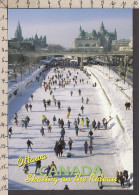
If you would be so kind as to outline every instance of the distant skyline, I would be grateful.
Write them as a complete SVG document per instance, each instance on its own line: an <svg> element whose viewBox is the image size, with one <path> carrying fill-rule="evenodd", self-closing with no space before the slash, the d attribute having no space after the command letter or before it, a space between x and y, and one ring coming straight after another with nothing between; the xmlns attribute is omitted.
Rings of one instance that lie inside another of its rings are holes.
<svg viewBox="0 0 139 195"><path fill-rule="evenodd" d="M100 26L103 20L105 28L110 32L114 32L115 27L117 31L118 39L128 39L132 36L133 32L132 15L132 9L8 9L8 39L14 38L15 31L19 20L22 28L22 32L23 38L28 38L33 36L34 37L36 33L40 36L46 35L48 45L49 44L59 44L67 48L71 48L73 40L78 37L78 33L80 24L84 30L88 32L92 32L92 30L98 31Z"/></svg>

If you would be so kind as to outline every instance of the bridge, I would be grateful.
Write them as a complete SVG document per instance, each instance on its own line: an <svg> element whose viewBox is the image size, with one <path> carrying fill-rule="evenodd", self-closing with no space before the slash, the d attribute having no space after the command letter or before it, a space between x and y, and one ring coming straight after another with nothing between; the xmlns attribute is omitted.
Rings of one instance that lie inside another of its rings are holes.
<svg viewBox="0 0 139 195"><path fill-rule="evenodd" d="M88 57L99 56L103 56L107 62L113 62L114 65L120 65L120 64L125 67L129 63L130 59L133 59L133 52L131 51L119 52L121 51L105 52L92 52L86 51L88 52L83 51L81 52L73 51L69 51L53 52L38 50L39 51L29 52L13 53L9 53L9 55L16 55L21 54L25 56L26 56L31 59L35 59L44 57L49 56L62 56L66 57L71 56L77 57L78 61L78 65L82 67L83 65L83 59Z"/></svg>
<svg viewBox="0 0 139 195"><path fill-rule="evenodd" d="M129 51L122 52L118 51L112 52L88 52L82 51L84 52L68 51L55 52L41 51L37 51L33 52L23 52L22 54L31 58L45 57L48 56L62 56L66 57L71 56L77 57L78 61L78 65L83 66L83 58L91 57L96 56L103 56L107 61L112 62L116 65L123 64L121 65L126 66L130 59L133 59L133 52Z"/></svg>
<svg viewBox="0 0 139 195"><path fill-rule="evenodd" d="M113 52L80 52L66 51L56 52L40 51L37 51L33 52L24 52L22 53L26 56L34 57L49 56L66 56L64 57L69 56L82 57L82 55L85 59L85 57L98 56L114 56L112 57L116 56L120 57L125 56L133 56L133 52L127 51L129 52L117 52L119 51Z"/></svg>

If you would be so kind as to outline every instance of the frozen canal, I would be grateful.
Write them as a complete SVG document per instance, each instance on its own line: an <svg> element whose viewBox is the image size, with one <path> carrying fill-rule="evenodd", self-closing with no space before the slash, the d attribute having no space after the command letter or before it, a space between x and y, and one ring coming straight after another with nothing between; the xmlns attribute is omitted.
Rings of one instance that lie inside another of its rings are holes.
<svg viewBox="0 0 139 195"><path fill-rule="evenodd" d="M14 98L9 104L9 127L13 127L13 132L12 139L9 139L9 189L24 190L47 190L56 189L63 190L66 183L71 190L94 190L98 189L98 182L73 182L75 175L71 177L73 181L69 182L63 182L59 181L57 184L44 182L40 183L25 183L26 176L23 171L24 166L18 167L17 165L17 161L20 156L24 158L25 156L30 155L30 157L35 157L46 154L47 158L48 159L42 160L42 165L50 165L53 160L58 168L62 164L65 168L69 165L71 170L76 164L81 171L81 165L87 165L91 167L93 173L93 169L97 166L101 167L105 177L116 177L116 171L123 171L125 168L121 162L120 157L117 153L117 140L112 135L114 131L122 131L120 128L114 115L110 115L113 119L108 123L108 130L104 130L103 126L100 130L93 130L93 150L92 155L84 153L84 144L85 140L89 143L88 133L89 131L84 122L84 127L78 126L84 132L79 132L79 136L76 136L73 123L75 119L81 111L80 108L82 105L81 98L84 97L84 114L80 118L88 117L91 124L94 119L102 123L103 118L109 119L109 105L98 83L96 87L92 87L93 82L97 82L93 76L89 79L84 73L79 70L67 69L64 70L60 69L60 71L66 79L66 74L68 74L68 70L70 70L72 74L70 78L71 79L71 83L63 88L57 85L51 86L56 99L61 101L61 109L59 110L55 105L48 89L46 93L44 89L39 87L39 83L35 81L24 90L22 96ZM55 142L59 140L61 128L58 127L57 122L53 126L53 118L54 114L58 120L58 118L62 118L65 123L65 136L66 148L63 153L63 157L57 158L54 151ZM49 119L52 126L52 131L50 134L45 126L45 137L42 137L40 133L41 123L41 116L44 115ZM16 127L12 118L15 112L17 112L19 122L27 116L31 117L30 118L29 128L23 130L20 124ZM104 190L117 189L121 190L120 184L113 182L103 182ZM69 150L68 142L70 136L73 141L72 157L67 159L67 153ZM69 118L71 122L71 127L68 131L67 124L67 109L70 105L71 109L71 114ZM51 99L52 101L51 106L47 106L47 110L45 112L42 100L44 99ZM27 147L26 143L29 138L33 143L33 151L28 153L27 152ZM29 164L29 174L35 174L35 163ZM32 112L27 112L24 105L31 102L32 106ZM48 83L48 76L50 77L55 74L52 68L45 78ZM77 84L74 88L72 78L77 75ZM33 101L29 98L32 93L34 97ZM77 90L81 89L81 95L80 97ZM78 82L80 79L84 79L83 83ZM89 100L89 104L85 101L88 96ZM71 98L70 91L73 90L73 94ZM36 178L41 176L37 173ZM54 91L54 86L57 89ZM122 147L125 147L124 143ZM60 177L61 179L64 175ZM87 176L88 180L89 176Z"/></svg>

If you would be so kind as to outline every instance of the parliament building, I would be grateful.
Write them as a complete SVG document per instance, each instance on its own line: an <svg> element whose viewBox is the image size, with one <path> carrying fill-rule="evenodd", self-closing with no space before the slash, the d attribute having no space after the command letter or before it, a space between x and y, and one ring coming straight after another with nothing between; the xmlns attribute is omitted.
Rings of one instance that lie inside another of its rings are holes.
<svg viewBox="0 0 139 195"><path fill-rule="evenodd" d="M97 51L95 52L104 51L111 51L111 45L113 40L117 40L117 35L116 28L114 32L108 32L105 28L103 22L102 23L98 32L95 31L97 30L92 30L92 32L90 33L84 31L80 25L79 31L78 38L75 38L74 42L73 40L73 49L77 50L78 51L82 50L89 51Z"/></svg>

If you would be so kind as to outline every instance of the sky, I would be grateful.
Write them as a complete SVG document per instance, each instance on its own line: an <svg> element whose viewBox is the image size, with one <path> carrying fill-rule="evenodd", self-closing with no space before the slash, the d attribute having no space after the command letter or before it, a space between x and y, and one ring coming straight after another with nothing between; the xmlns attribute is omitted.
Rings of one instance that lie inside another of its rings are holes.
<svg viewBox="0 0 139 195"><path fill-rule="evenodd" d="M46 35L48 45L49 44L59 44L67 48L71 48L73 40L77 38L80 25L85 31L90 32L94 30L98 31L103 20L105 28L110 32L114 32L116 27L118 39L129 39L132 35L133 31L132 22L132 9L8 9L8 39L14 38L14 36L18 21L18 19L22 28L22 32L23 38L28 38L33 36L34 37L36 33L40 36Z"/></svg>

